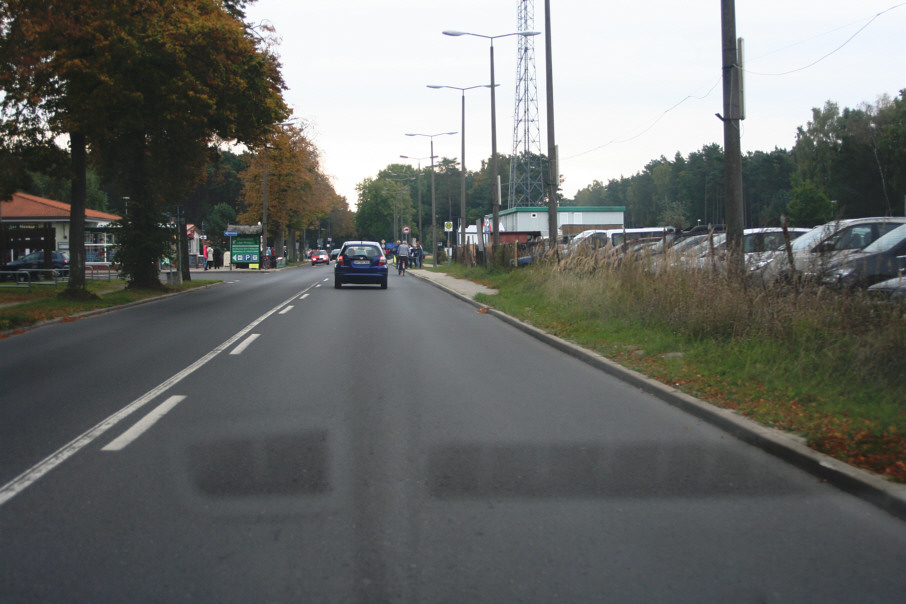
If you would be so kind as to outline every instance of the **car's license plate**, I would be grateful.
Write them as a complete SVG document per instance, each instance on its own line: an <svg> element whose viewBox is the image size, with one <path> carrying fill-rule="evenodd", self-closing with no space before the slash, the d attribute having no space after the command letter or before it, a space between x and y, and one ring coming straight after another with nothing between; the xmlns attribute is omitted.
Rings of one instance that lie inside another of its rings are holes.
<svg viewBox="0 0 906 604"><path fill-rule="evenodd" d="M364 266L370 265L370 262L368 261L354 261L353 264L356 265L366 265Z"/></svg>

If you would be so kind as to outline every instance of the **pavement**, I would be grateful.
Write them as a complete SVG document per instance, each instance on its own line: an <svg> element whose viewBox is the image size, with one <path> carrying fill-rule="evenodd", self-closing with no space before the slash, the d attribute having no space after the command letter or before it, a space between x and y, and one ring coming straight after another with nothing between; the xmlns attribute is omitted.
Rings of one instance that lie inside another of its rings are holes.
<svg viewBox="0 0 906 604"><path fill-rule="evenodd" d="M531 336L561 351L622 380L729 433L737 438L755 446L817 477L876 506L901 519L906 520L906 485L893 483L876 474L857 468L809 448L804 438L765 426L728 410L713 405L616 363L592 351L548 333L520 320L512 317L474 299L478 293L496 294L497 290L470 281L423 269L410 269L407 273L422 279L477 308L481 312L492 315Z"/></svg>
<svg viewBox="0 0 906 604"><path fill-rule="evenodd" d="M481 284L464 279L453 277L445 273L430 271L423 268L419 269L413 268L407 269L407 274L415 276L424 279L456 296L464 299L469 302L474 303L474 297L478 294L484 294L493 295L498 293L496 289L489 288Z"/></svg>

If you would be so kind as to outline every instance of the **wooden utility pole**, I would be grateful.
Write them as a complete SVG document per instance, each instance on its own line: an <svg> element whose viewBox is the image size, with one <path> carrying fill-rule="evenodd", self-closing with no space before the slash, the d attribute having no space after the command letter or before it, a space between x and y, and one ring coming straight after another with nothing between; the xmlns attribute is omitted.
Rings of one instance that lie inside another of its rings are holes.
<svg viewBox="0 0 906 604"><path fill-rule="evenodd" d="M551 26L550 7L550 0L545 0L545 37L546 59L546 93L547 115L548 163L547 195L548 199L548 223L551 251L555 252L559 259L558 220L558 204L557 193L559 186L559 172L554 124L554 106L552 72Z"/></svg>
<svg viewBox="0 0 906 604"><path fill-rule="evenodd" d="M740 122L744 118L742 96L742 68L739 62L735 18L735 0L721 0L723 92L723 116L719 115L724 125L724 142L726 227L728 250L728 260L731 274L742 275L744 266L743 245L743 225L742 170L740 132Z"/></svg>

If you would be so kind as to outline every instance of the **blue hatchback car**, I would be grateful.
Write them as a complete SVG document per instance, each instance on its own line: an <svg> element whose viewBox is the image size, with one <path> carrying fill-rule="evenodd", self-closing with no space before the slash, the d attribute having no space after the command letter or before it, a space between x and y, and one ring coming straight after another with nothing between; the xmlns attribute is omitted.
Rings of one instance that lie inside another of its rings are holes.
<svg viewBox="0 0 906 604"><path fill-rule="evenodd" d="M344 284L378 284L383 289L387 289L388 269L386 258L379 242L368 241L347 241L343 245L334 265L335 288L339 289Z"/></svg>

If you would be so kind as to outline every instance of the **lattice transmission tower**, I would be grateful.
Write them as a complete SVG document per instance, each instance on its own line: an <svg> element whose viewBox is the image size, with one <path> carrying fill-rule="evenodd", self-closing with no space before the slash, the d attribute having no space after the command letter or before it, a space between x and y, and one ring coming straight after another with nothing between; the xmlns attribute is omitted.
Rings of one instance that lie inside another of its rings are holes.
<svg viewBox="0 0 906 604"><path fill-rule="evenodd" d="M534 36L518 36L519 50L516 79L513 148L510 169L508 208L545 205L545 198L543 178L543 162L541 142L537 87L535 73ZM534 31L534 0L518 0L518 31Z"/></svg>

